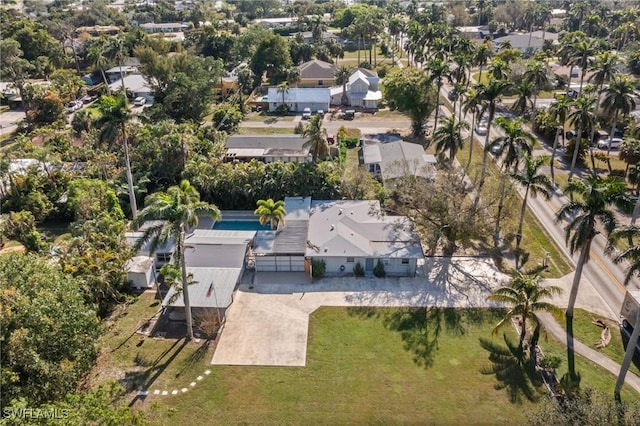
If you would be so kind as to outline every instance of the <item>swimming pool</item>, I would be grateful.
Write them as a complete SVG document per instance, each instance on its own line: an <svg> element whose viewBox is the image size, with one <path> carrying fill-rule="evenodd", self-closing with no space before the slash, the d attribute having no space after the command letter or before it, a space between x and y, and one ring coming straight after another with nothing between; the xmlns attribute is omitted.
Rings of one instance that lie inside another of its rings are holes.
<svg viewBox="0 0 640 426"><path fill-rule="evenodd" d="M259 221L239 220L222 220L215 223L212 229L221 230L237 230L241 231L260 230L270 230L269 224L261 225Z"/></svg>

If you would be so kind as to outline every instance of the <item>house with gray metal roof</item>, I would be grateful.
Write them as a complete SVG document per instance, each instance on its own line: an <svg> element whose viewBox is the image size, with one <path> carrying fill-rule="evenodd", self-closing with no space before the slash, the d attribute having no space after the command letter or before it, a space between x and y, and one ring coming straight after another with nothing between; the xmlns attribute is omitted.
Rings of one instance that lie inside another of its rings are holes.
<svg viewBox="0 0 640 426"><path fill-rule="evenodd" d="M435 168L436 160L435 156L425 153L422 145L403 141L400 137L390 141L386 139L381 140L374 135L369 135L361 138L362 150L361 162L373 176L381 180L385 187L390 187L396 179L409 175L415 176L424 179L433 179L435 175Z"/></svg>
<svg viewBox="0 0 640 426"><path fill-rule="evenodd" d="M325 88L289 88L283 91L276 87L268 87L267 98L269 105L269 111L276 111L281 105L286 104L291 112L303 112L305 108L309 108L314 112L319 110L328 111L331 97L329 86Z"/></svg>
<svg viewBox="0 0 640 426"><path fill-rule="evenodd" d="M222 320L233 299L233 293L245 270L245 261L248 249L253 241L256 231L243 231L196 229L185 238L185 263L192 282L189 286L190 302L194 318L203 318L209 316L214 316ZM169 312L169 318L173 320L185 320L183 294L172 286L167 293L163 300L163 305Z"/></svg>
<svg viewBox="0 0 640 426"><path fill-rule="evenodd" d="M305 145L310 139L301 135L289 134L276 134L274 135L234 135L229 137L226 144L227 151L225 158L228 161L248 161L255 159L265 162L273 162L277 161L301 163L311 161L310 147Z"/></svg>

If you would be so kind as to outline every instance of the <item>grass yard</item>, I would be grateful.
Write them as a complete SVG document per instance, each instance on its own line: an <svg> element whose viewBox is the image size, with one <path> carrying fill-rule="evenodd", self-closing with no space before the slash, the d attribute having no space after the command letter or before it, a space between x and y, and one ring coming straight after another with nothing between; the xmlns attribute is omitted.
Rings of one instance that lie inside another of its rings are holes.
<svg viewBox="0 0 640 426"><path fill-rule="evenodd" d="M162 308L159 300L154 299L155 293L144 293L135 298L135 302L118 308L111 326L99 342L102 351L98 360L98 364L91 378L94 386L106 380L118 380L125 379L129 384L129 390L134 391L145 389L173 390L177 385L179 389L187 385L204 372L213 355L213 345L205 345L196 342L185 344L184 340L166 339L145 339L144 343L140 344L140 335L134 332L146 321Z"/></svg>
<svg viewBox="0 0 640 426"><path fill-rule="evenodd" d="M250 135L257 134L261 135L284 134L294 134L294 128L288 127L289 128L279 127L239 127L238 134L243 135Z"/></svg>
<svg viewBox="0 0 640 426"><path fill-rule="evenodd" d="M252 112L245 115L244 121L259 122L265 122L266 124L270 123L281 122L290 122L294 120L296 116L294 115L288 115L284 116L280 115L276 115L263 112L258 113L256 112Z"/></svg>
<svg viewBox="0 0 640 426"><path fill-rule="evenodd" d="M575 309L574 314L574 337L591 348L604 354L616 362L621 363L623 359L625 351L618 322L597 315L582 309ZM601 328L593 324L592 321L601 320L608 326L611 332L611 340L608 346L601 349L596 348L596 343L600 341ZM560 325L565 329L565 319L564 314L553 315ZM632 364L629 370L637 375L640 375L640 364Z"/></svg>
<svg viewBox="0 0 640 426"><path fill-rule="evenodd" d="M195 424L205 418L213 419L220 424L380 424L414 423L467 424L471 423L498 424L524 424L526 420L524 413L535 405L521 390L527 388L532 398L538 400L543 394L542 387L531 385L526 379L510 378L508 383L498 382L494 374L483 373L491 364L488 359L489 353L479 345L479 338L491 339L491 329L499 317L498 311L438 309L386 309L322 308L311 315L306 368L211 366L212 374L186 394L144 402L154 424ZM501 339L492 339L497 345Z"/></svg>
<svg viewBox="0 0 640 426"><path fill-rule="evenodd" d="M192 370L211 369L211 374L187 393L174 396L152 397L142 405L154 424L196 424L203 418L215 419L218 424L393 424L399 423L476 424L526 424L526 414L544 400L546 392L536 374L529 374L515 367L514 360L497 355L506 347L502 337L491 338L491 330L500 316L499 310L322 308L311 315L306 367L208 366L209 354L193 365ZM615 380L614 376L578 356L575 361L582 376L582 388L589 387L610 394ZM541 344L546 354L566 359L564 348L558 342L542 338ZM640 396L624 388L623 399L638 401ZM509 367L510 374L500 381L493 372ZM509 330L510 339L516 342L515 332ZM499 360L494 364L488 359L491 354ZM187 377L180 377L176 382L183 382Z"/></svg>

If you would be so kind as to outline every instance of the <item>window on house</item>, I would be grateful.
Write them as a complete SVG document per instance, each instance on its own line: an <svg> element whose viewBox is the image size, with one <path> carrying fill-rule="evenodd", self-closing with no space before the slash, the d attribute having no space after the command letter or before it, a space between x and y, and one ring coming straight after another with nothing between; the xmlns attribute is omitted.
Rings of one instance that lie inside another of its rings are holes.
<svg viewBox="0 0 640 426"><path fill-rule="evenodd" d="M389 265L390 261L389 259L383 259L383 264L385 265Z"/></svg>
<svg viewBox="0 0 640 426"><path fill-rule="evenodd" d="M318 86L323 86L323 80L318 80Z"/></svg>
<svg viewBox="0 0 640 426"><path fill-rule="evenodd" d="M156 256L158 262L161 263L165 263L170 262L171 258L171 253L157 253Z"/></svg>
<svg viewBox="0 0 640 426"><path fill-rule="evenodd" d="M409 259L402 259L402 264L409 264Z"/></svg>
<svg viewBox="0 0 640 426"><path fill-rule="evenodd" d="M355 262L354 257L347 257L347 258L346 262L351 263Z"/></svg>

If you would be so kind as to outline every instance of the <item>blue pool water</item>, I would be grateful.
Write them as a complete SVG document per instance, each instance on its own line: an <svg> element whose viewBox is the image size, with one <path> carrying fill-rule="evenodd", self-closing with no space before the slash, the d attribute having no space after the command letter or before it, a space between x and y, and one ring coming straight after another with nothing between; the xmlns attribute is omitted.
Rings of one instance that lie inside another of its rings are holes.
<svg viewBox="0 0 640 426"><path fill-rule="evenodd" d="M212 229L223 230L237 230L241 231L258 230L270 230L269 224L262 225L257 221L233 220L223 220L215 223Z"/></svg>

